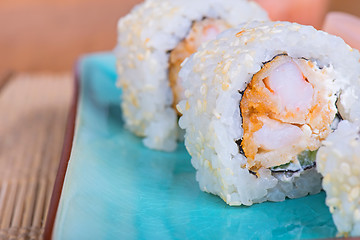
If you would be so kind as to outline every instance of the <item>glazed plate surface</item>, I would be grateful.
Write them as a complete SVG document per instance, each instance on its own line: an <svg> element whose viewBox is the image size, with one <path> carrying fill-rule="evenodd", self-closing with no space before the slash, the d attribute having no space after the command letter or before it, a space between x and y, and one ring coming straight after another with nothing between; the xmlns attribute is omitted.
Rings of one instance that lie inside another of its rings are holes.
<svg viewBox="0 0 360 240"><path fill-rule="evenodd" d="M327 238L336 236L336 230L325 202L325 192L299 199L288 199L283 202L268 202L247 207L229 207L219 197L200 191L195 178L195 171L190 162L190 157L181 142L175 152L168 153L151 150L144 147L140 138L133 135L123 127L122 113L119 106L121 91L115 87L116 78L115 59L111 53L98 53L84 56L79 62L78 67L80 83L80 90L73 145L59 204L53 231L53 239L249 239L272 239Z"/></svg>

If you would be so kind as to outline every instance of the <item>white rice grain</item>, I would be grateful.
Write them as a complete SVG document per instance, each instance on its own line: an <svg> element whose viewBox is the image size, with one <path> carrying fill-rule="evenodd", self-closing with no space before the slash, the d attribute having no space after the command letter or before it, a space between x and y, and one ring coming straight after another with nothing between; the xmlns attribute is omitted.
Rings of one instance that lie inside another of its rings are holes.
<svg viewBox="0 0 360 240"><path fill-rule="evenodd" d="M194 21L198 21L206 17L223 19L232 26L251 20L267 20L267 14L257 4L243 0L148 0L137 6L126 16L119 20L118 27L118 43L115 50L119 76L117 85L123 89L121 104L126 128L138 135L144 137L143 142L147 147L160 150L171 151L176 148L176 140L182 136L178 129L176 111L172 108L173 98L168 79L169 51L173 50L186 36Z"/></svg>
<svg viewBox="0 0 360 240"><path fill-rule="evenodd" d="M248 205L265 201L283 201L286 197L295 198L317 193L321 190L321 176L314 168L297 173L288 178L286 174L272 174L270 170L261 168L257 177L249 172L244 165L247 161L245 156L241 154L235 141L242 138L242 120L239 110L239 104L242 96L238 93L243 91L251 80L253 75L260 70L264 62L271 60L276 55L285 53L294 58L305 58L332 71L334 78L331 85L332 92L340 95L337 105L340 114L344 118L359 125L360 113L358 106L360 105L360 56L358 51L350 48L342 39L317 30L309 26L302 26L296 23L278 22L251 22L226 31L219 35L217 39L206 44L196 53L189 58L180 72L180 77L187 92L186 98L177 105L183 115L180 119L180 127L186 130L185 139L185 144L192 158L192 163L197 171L197 180L202 190L218 195L230 205ZM207 84L206 94L200 94L201 84ZM206 102L206 108L202 107Z"/></svg>
<svg viewBox="0 0 360 240"><path fill-rule="evenodd" d="M359 126L348 121L341 121L338 126L337 130L330 134L323 146L319 150L317 154L317 167L319 172L324 176L323 187L326 192L326 203L329 207L332 214L334 222L340 235L345 236L360 236L360 143Z"/></svg>

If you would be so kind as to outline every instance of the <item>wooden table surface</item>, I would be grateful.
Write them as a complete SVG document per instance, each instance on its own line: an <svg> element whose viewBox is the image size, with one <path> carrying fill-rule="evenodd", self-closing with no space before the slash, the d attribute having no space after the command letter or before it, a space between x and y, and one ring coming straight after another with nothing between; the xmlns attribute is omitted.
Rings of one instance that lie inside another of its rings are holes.
<svg viewBox="0 0 360 240"><path fill-rule="evenodd" d="M73 89L73 83L71 74L39 74L31 74L7 75L2 77L0 81L0 114L1 118L0 133L0 239L41 239L44 230L44 226L55 178L57 171L62 148L67 116L68 115Z"/></svg>

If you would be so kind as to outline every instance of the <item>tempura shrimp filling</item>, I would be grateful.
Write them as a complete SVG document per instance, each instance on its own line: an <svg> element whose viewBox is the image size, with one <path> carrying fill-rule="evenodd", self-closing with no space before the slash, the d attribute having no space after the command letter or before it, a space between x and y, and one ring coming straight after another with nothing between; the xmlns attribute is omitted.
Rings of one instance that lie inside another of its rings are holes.
<svg viewBox="0 0 360 240"><path fill-rule="evenodd" d="M293 58L285 54L274 57L271 61L264 64L260 71L255 74L245 90L240 103L240 108L242 116L243 136L241 143L241 147L247 159L247 168L255 172L262 167L271 168L291 163L299 164L298 156L307 151L312 152L317 150L331 131L331 125L337 112L335 104L337 98L331 87L334 77L332 67L325 67L321 69L311 60Z"/></svg>
<svg viewBox="0 0 360 240"><path fill-rule="evenodd" d="M227 22L221 19L204 18L203 20L194 22L187 36L170 52L169 69L169 78L170 86L172 90L173 94L173 105L175 109L176 104L183 98L183 88L178 80L178 74L181 68L181 63L192 54L195 53L202 43L215 39L218 34L223 31L231 27Z"/></svg>

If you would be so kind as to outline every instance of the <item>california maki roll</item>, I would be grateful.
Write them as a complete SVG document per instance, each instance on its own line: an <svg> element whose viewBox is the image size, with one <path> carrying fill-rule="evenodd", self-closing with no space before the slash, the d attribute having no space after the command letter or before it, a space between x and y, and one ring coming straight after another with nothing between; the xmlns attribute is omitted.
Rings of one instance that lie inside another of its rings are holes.
<svg viewBox="0 0 360 240"><path fill-rule="evenodd" d="M147 147L162 150L170 151L176 148L176 140L181 135L177 124L178 116L175 106L183 94L183 89L177 78L183 60L195 52L202 43L215 38L216 35L224 30L250 20L267 20L267 14L257 4L243 0L146 0L145 2L137 6L126 16L119 21L118 28L118 44L116 50L118 75L119 73L118 86L123 89L121 104L126 127L136 134L144 138L144 143Z"/></svg>
<svg viewBox="0 0 360 240"><path fill-rule="evenodd" d="M341 236L360 236L360 138L359 125L347 121L343 121L339 123L337 130L330 134L328 138L323 142L323 146L319 149L316 162L318 171L323 175L323 179L322 184L323 188L326 192L326 202L332 214L334 222Z"/></svg>
<svg viewBox="0 0 360 240"><path fill-rule="evenodd" d="M283 201L286 197L295 198L317 193L321 190L321 176L316 170L316 153L324 141L343 119L358 123L360 118L360 109L356 107L360 101L360 56L358 51L351 48L341 39L310 27L288 22L251 22L226 31L218 36L217 39L206 44L185 62L180 72L181 83L184 88L184 99L177 106L182 115L179 122L181 128L186 130L185 145L192 158L192 163L197 171L196 177L202 190L218 195L230 205L248 205L265 201Z"/></svg>

